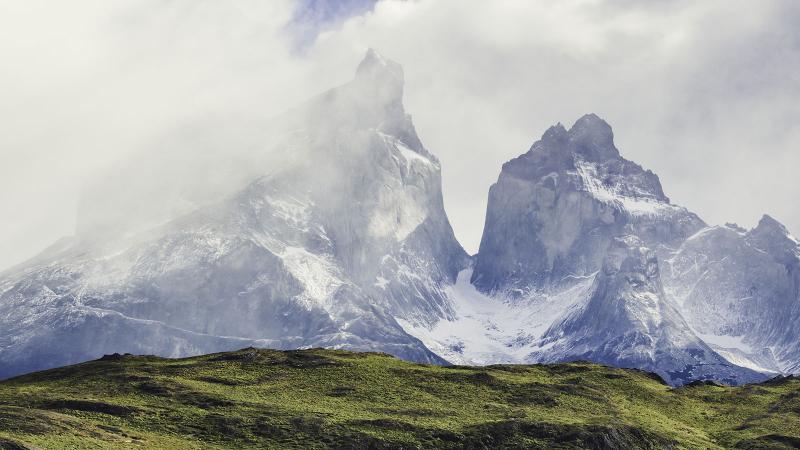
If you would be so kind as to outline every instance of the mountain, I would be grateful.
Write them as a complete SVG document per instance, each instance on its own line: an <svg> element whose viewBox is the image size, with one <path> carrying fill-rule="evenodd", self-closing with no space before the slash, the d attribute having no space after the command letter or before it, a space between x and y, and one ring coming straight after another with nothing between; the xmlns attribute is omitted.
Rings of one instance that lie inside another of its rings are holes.
<svg viewBox="0 0 800 450"><path fill-rule="evenodd" d="M602 268L594 278L591 293L585 306L568 315L545 332L541 340L542 349L534 354L533 361L544 362L583 359L621 367L634 367L655 372L671 384L684 384L696 379L715 379L731 384L740 384L763 380L763 376L750 370L733 365L715 352L691 331L675 305L666 297L662 285L658 261L655 252L645 247L639 238L629 235L614 239L608 249Z"/></svg>
<svg viewBox="0 0 800 450"><path fill-rule="evenodd" d="M400 66L369 50L350 83L321 94L263 127L272 134L261 143L262 133L255 133L256 142L233 141L241 146L196 156L185 148L166 155L163 160L180 162L187 156L192 176L165 176L158 186L163 195L151 195L153 187L141 180L150 162L133 162L109 174L83 197L77 234L0 278L0 377L97 358L105 353L124 352L178 357L252 346L280 348L328 347L381 351L419 362L445 362L400 327L395 316L419 325L453 315L445 290L469 259L455 238L443 208L439 161L423 147L402 104L403 72ZM213 185L220 180L215 168L242 185L229 181L230 192L218 199L199 189L207 178ZM159 175L174 175L187 168L160 167ZM280 155L269 158L259 152Z"/></svg>
<svg viewBox="0 0 800 450"><path fill-rule="evenodd" d="M484 231L471 280L482 292L522 296L534 291L569 286L578 278L591 275L600 270L608 243L615 237L634 233L659 252L674 247L705 226L704 222L684 208L672 205L664 194L658 178L654 173L621 157L614 144L611 127L599 117L590 114L580 118L569 131L560 124L550 128L526 153L504 164L497 182L490 189Z"/></svg>
<svg viewBox="0 0 800 450"><path fill-rule="evenodd" d="M249 349L176 360L149 356L111 355L82 364L39 372L0 382L0 448L13 450L47 448L102 449L246 448L469 449L577 449L748 448L791 449L800 445L800 381L795 377L778 378L759 385L728 387L703 382L673 390L655 375L646 372L613 368L584 362L551 365L471 367L414 364L381 354L326 350L277 351Z"/></svg>
<svg viewBox="0 0 800 450"><path fill-rule="evenodd" d="M790 373L800 371L800 245L779 222L765 214L754 229L747 231L734 225L705 228L685 241L676 254L667 261L666 287L680 304L685 317L698 334L719 352L738 364L761 370Z"/></svg>
<svg viewBox="0 0 800 450"><path fill-rule="evenodd" d="M445 364L550 363L583 359L656 372L674 386L708 378L739 385L800 369L800 245L780 223L767 216L750 232L734 226L710 227L694 213L669 201L656 174L620 156L611 127L593 113L582 117L570 128L554 125L525 153L504 164L489 194L484 232L477 255L468 257L455 238L443 207L440 162L421 142L403 105L403 68L370 49L357 68L353 81L318 95L277 118L217 117L184 127L106 173L86 188L80 203L75 236L64 239L26 263L0 275L0 378L92 359L112 352L181 357L250 346L283 349L318 347L384 352L415 362Z"/></svg>
<svg viewBox="0 0 800 450"><path fill-rule="evenodd" d="M696 258L687 248L710 228L695 214L670 202L655 174L622 157L615 146L610 125L591 113L579 119L569 130L559 124L549 129L526 153L504 164L497 182L490 188L485 229L473 268L462 271L450 293L457 318L443 319L432 326L403 326L446 360L459 364L546 363L583 359L624 367L634 367L659 373L670 384L681 385L693 380L710 378L736 384L763 380L772 367L753 364L703 339L712 330L696 325L705 322L725 327L725 320L706 314L710 298L699 289L691 300L677 297L682 287L698 285L687 268ZM774 278L761 280L765 286L776 286L775 302L797 309L796 280L785 268L797 261L789 238L769 237L771 252L783 258L785 267L770 261L778 257L762 257L757 261ZM798 340L785 324L774 320L763 329L781 330L782 346ZM708 280L708 289L728 289L718 279ZM738 280L747 279L734 271L720 268L720 273ZM729 251L725 245L716 245L721 260ZM704 277L705 265L698 265L696 277ZM778 307L771 314L782 314Z"/></svg>

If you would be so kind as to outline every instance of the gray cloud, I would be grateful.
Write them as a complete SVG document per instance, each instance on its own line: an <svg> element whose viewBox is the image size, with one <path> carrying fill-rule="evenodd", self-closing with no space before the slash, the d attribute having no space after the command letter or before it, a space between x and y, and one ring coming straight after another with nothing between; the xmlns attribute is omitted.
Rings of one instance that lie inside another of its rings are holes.
<svg viewBox="0 0 800 450"><path fill-rule="evenodd" d="M442 160L445 202L455 230L467 249L474 252L482 229L487 191L505 161L525 151L548 126L559 121L569 124L585 112L595 112L611 122L622 154L657 172L673 201L691 208L711 223L734 221L750 226L766 211L800 234L797 170L800 165L800 42L800 4L792 0L635 1L631 0L499 1L459 0L383 1L349 19L326 25L301 53L294 51L303 27L290 27L298 4L287 1L85 1L66 4L34 1L0 2L0 119L3 123L0 150L0 268L22 260L58 237L73 232L79 187L112 165L193 123L214 123L214 117L270 117L322 89L348 80L366 48L374 47L403 64L406 72L406 103L424 143Z"/></svg>

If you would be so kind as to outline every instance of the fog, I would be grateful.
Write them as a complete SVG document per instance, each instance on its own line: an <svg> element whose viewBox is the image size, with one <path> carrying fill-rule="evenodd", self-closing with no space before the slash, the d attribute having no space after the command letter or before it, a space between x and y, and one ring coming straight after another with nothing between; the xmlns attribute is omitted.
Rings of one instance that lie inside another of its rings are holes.
<svg viewBox="0 0 800 450"><path fill-rule="evenodd" d="M586 112L595 112L612 124L621 154L658 173L668 196L713 224L734 221L749 228L766 212L800 234L797 170L800 164L800 3L792 0L739 1L627 0L508 1L448 0L340 2L338 9L319 1L240 0L226 2L175 0L49 2L0 0L0 206L0 269L23 261L60 237L75 234L82 191L164 197L163 184L190 186L179 193L189 203L219 196L241 181L235 162L257 157L262 168L282 164L284 156L265 123L323 90L349 81L368 46L401 63L405 71L405 103L425 146L441 160L445 206L457 236L468 251L475 252L482 229L487 193L503 162L527 150L548 126L560 121L568 125ZM93 212L135 219L143 214L134 208L120 208L113 201ZM208 160L231 163L207 178ZM116 175L122 169L142 189L130 189Z"/></svg>

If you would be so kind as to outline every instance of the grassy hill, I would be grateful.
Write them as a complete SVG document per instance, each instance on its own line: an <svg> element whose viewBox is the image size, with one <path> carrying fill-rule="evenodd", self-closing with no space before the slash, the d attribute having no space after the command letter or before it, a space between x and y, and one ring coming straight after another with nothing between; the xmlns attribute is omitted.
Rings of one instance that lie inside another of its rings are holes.
<svg viewBox="0 0 800 450"><path fill-rule="evenodd" d="M0 382L0 448L335 448L794 448L800 446L800 379L790 378L736 388L705 385L671 389L651 374L584 363L527 366L443 367L414 364L380 354L325 350L281 351L248 349L176 360L145 356L112 356L82 364L40 372Z"/></svg>

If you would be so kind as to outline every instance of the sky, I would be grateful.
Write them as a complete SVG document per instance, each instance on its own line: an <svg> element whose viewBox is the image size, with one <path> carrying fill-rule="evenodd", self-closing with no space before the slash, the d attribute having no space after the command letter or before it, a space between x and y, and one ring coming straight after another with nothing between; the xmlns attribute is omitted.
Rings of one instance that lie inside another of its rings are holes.
<svg viewBox="0 0 800 450"><path fill-rule="evenodd" d="M751 228L767 212L800 235L800 26L800 2L793 0L644 0L404 0L269 0L136 0L53 2L41 0L0 0L0 247L0 270L29 258L60 237L74 233L80 191L106 169L136 155L164 135L192 123L214 124L213 117L275 116L316 93L349 81L368 47L402 64L405 71L405 104L426 147L441 159L445 207L458 238L470 253L478 249L489 186L496 180L502 163L526 151L548 126L560 122L568 126L590 111L610 122L622 155L656 172L673 202L690 208L710 224L733 222Z"/></svg>

